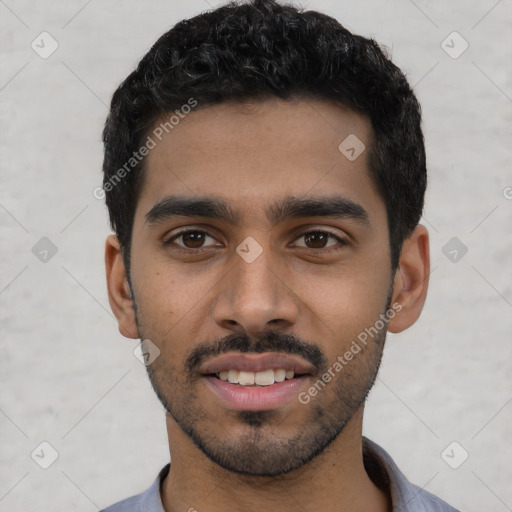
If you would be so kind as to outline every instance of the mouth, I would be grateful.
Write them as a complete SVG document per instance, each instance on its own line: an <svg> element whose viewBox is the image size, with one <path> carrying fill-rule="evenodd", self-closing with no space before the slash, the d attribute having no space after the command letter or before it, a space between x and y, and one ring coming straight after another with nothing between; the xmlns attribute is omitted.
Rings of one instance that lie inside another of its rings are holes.
<svg viewBox="0 0 512 512"><path fill-rule="evenodd" d="M315 372L315 368L301 358L287 354L266 353L262 354L225 354L207 362L202 366L201 371L208 388L225 408L237 411L256 411L276 409L283 406L294 398L306 384Z"/></svg>
<svg viewBox="0 0 512 512"><path fill-rule="evenodd" d="M278 369L268 369L256 372L246 371L241 371L234 369L224 370L219 372L206 375L231 384L247 387L261 387L270 386L274 384L300 377L308 374L297 374L292 370L285 370L283 367Z"/></svg>

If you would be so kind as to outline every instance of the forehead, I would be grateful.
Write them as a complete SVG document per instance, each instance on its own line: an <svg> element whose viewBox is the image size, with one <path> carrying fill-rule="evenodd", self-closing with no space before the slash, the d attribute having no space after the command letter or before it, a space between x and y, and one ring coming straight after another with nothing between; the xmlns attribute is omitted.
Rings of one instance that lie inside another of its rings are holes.
<svg viewBox="0 0 512 512"><path fill-rule="evenodd" d="M312 195L316 197L336 192L356 202L382 202L370 177L368 169L368 153L373 135L369 119L355 112L326 101L301 99L289 102L276 99L254 102L228 102L198 110L180 117L179 123L168 125L158 139L153 135L155 146L146 157L143 182L137 210L145 214L158 202L168 196L209 196L226 199L240 215L249 217L262 211L263 203L273 203L280 197ZM347 158L347 144L362 153L355 159ZM165 122L169 116L164 116L161 121Z"/></svg>

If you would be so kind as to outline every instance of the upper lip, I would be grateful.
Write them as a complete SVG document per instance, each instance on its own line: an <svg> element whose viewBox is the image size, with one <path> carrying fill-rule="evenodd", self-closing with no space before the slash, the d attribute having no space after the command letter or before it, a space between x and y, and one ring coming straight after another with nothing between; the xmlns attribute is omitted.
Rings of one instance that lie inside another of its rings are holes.
<svg viewBox="0 0 512 512"><path fill-rule="evenodd" d="M252 372L257 372L269 369L283 369L287 371L294 371L295 374L314 374L315 368L300 357L284 353L268 352L267 353L253 354L228 353L214 358L202 364L199 371L204 375L218 373L222 371L234 370Z"/></svg>

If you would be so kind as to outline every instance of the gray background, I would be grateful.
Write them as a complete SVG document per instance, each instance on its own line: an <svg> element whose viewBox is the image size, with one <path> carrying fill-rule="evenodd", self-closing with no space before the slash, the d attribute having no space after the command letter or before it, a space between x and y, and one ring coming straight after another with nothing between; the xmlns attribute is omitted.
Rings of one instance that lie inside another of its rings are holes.
<svg viewBox="0 0 512 512"><path fill-rule="evenodd" d="M0 270L1 384L0 413L0 511L93 511L147 488L169 457L163 411L151 388L142 365L132 353L138 342L121 337L108 305L103 264L104 241L109 232L105 205L93 196L93 189L101 184L101 132L110 98L115 88L161 34L179 20L216 5L205 0L144 2L111 0L37 2L24 0L0 0L0 60L1 179L0 200L1 257ZM512 422L511 344L512 318L512 185L510 144L512 103L511 55L512 7L511 0L452 1L430 0L356 1L313 0L301 5L331 14L356 33L373 37L392 48L393 60L406 72L422 104L430 179L423 223L430 229L432 273L429 294L422 318L406 332L388 337L381 373L367 405L364 433L387 449L411 480L465 511L512 511L510 426ZM58 49L45 60L30 47L34 39L39 51L51 50L51 41L39 35L45 30L58 42ZM51 451L42 441L48 442L59 454L48 470L38 465L51 462ZM448 465L461 463L465 449L470 457L456 470ZM459 56L465 42L451 33L457 31L470 46ZM43 236L51 240L58 252L51 252ZM457 245L442 249L453 236Z"/></svg>

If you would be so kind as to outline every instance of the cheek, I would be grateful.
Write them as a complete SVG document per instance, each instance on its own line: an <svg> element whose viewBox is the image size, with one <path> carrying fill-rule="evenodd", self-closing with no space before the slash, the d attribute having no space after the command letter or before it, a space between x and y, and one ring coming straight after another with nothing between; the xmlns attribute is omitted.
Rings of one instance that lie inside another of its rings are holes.
<svg viewBox="0 0 512 512"><path fill-rule="evenodd" d="M167 262L155 270L156 264L141 266L134 275L134 282L137 305L137 313L142 335L160 345L160 350L165 352L170 358L182 357L188 346L188 341L194 338L194 333L200 329L206 318L206 311L219 278L205 272L193 274L174 267Z"/></svg>
<svg viewBox="0 0 512 512"><path fill-rule="evenodd" d="M346 268L333 272L326 278L317 277L315 286L309 281L307 296L304 296L306 315L310 316L308 310L313 313L311 320L317 324L318 333L315 333L315 327L311 332L313 336L323 333L330 341L318 339L318 343L324 346L328 357L332 359L345 352L346 349L358 335L376 324L385 308L390 284L390 278L389 271L382 269L374 262L372 267L360 268L358 272L354 267Z"/></svg>
<svg viewBox="0 0 512 512"><path fill-rule="evenodd" d="M156 320L155 316L164 315L169 321L169 315L179 318L199 304L206 296L208 290L213 286L215 281L211 273L187 270L184 265L173 264L160 258L153 258L140 267L135 275L138 304L142 310Z"/></svg>

